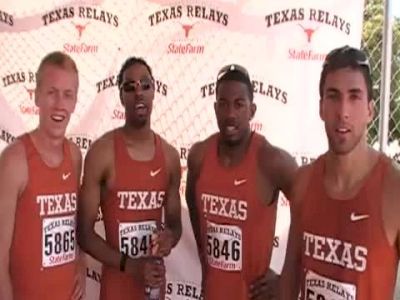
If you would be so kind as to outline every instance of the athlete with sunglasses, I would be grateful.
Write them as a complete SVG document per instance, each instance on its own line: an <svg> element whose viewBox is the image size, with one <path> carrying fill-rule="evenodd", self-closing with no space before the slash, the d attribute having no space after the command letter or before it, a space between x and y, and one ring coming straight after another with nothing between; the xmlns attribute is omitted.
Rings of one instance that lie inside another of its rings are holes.
<svg viewBox="0 0 400 300"><path fill-rule="evenodd" d="M150 67L142 58L131 57L123 65L117 79L121 103L124 107L126 117L124 125L105 134L93 144L86 157L81 198L81 211L79 216L80 244L89 253L103 264L100 299L126 300L144 299L146 287L160 288L161 294L159 299L164 299L165 267L161 258L168 255L181 236L181 213L179 189L181 172L179 155L175 149L151 129L151 115L154 96L154 80ZM95 234L94 227L99 206L101 206L104 219L106 240ZM161 218L164 214L165 224Z"/></svg>
<svg viewBox="0 0 400 300"><path fill-rule="evenodd" d="M289 237L286 259L281 282L281 299L294 300L300 295L300 299L371 300L388 300L393 298L400 246L399 240L400 218L400 173L389 158L368 146L366 134L368 123L373 119L372 82L367 56L358 49L345 46L334 50L327 55L320 78L320 116L324 123L329 145L329 150L310 165L301 168L296 177L292 202L292 222Z"/></svg>
<svg viewBox="0 0 400 300"><path fill-rule="evenodd" d="M224 299L237 300L254 299L268 299L273 295L277 276L269 268L274 236L278 192L282 191L288 196L290 192L293 176L297 168L296 162L288 153L268 143L264 137L250 130L250 122L256 111L256 106L253 100L253 87L247 70L239 65L228 65L220 70L217 77L215 111L219 131L203 141L194 144L189 152L186 197L203 273L203 291L205 300Z"/></svg>

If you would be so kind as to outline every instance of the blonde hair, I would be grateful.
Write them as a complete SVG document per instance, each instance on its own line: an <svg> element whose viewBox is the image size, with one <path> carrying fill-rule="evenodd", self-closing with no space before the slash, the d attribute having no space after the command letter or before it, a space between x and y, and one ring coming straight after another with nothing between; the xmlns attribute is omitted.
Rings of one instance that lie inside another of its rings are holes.
<svg viewBox="0 0 400 300"><path fill-rule="evenodd" d="M70 70L74 71L78 76L78 70L75 61L68 55L60 51L56 51L48 54L42 59L39 65L36 75L36 80L37 84L35 85L39 86L41 81L41 74L43 70L43 69L46 65L50 65L57 66L61 68Z"/></svg>

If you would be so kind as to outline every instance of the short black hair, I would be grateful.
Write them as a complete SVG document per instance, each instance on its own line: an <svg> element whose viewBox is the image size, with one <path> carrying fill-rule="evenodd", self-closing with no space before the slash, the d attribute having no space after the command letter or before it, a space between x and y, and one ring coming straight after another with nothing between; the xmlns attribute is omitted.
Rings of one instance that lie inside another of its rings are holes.
<svg viewBox="0 0 400 300"><path fill-rule="evenodd" d="M117 84L118 88L120 88L123 80L123 75L126 70L133 65L138 64L140 64L146 67L149 72L152 79L153 79L152 69L144 59L140 57L138 57L132 56L134 57L129 57L123 64L118 75L117 76Z"/></svg>
<svg viewBox="0 0 400 300"><path fill-rule="evenodd" d="M319 87L320 98L323 99L323 88L328 74L339 69L350 67L351 68L360 71L364 77L367 88L368 101L373 100L373 89L371 73L370 67L366 53L359 49L351 47L347 45L346 46L340 47L333 50L327 54L326 58L324 62L323 67L320 78Z"/></svg>
<svg viewBox="0 0 400 300"><path fill-rule="evenodd" d="M254 94L253 89L253 85L250 79L250 77L248 71L243 67L237 64L231 64L225 66L218 71L216 86L216 90L217 92L219 86L222 81L229 81L231 80L241 82L245 84L247 86L250 98L250 101L253 102Z"/></svg>

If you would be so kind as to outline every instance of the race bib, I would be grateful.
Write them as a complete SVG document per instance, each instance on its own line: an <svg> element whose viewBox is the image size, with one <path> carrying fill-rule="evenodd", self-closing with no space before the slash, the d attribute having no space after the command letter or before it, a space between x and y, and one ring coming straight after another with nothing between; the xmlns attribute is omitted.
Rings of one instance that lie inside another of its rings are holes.
<svg viewBox="0 0 400 300"><path fill-rule="evenodd" d="M143 257L151 255L151 238L153 233L157 228L155 221L147 221L143 222L137 222L133 223L129 222L119 224L119 244L120 252L124 253L132 258L136 258Z"/></svg>
<svg viewBox="0 0 400 300"><path fill-rule="evenodd" d="M213 267L219 269L226 271L242 271L242 231L238 226L228 225L221 225L210 222L207 222L207 244L208 264Z"/></svg>
<svg viewBox="0 0 400 300"><path fill-rule="evenodd" d="M75 231L76 227L75 218L75 214L70 216L49 218L44 218L42 224L42 267L47 268L62 265L74 261L76 256L76 238Z"/></svg>
<svg viewBox="0 0 400 300"><path fill-rule="evenodd" d="M306 274L305 283L305 300L356 300L356 294L357 290L355 285L334 280L328 278L317 274L312 271L308 270Z"/></svg>

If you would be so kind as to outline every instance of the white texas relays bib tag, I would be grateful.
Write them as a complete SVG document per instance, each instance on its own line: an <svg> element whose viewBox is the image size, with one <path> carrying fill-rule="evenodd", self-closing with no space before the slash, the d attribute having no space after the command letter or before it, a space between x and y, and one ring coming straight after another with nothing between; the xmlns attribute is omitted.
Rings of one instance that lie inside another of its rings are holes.
<svg viewBox="0 0 400 300"><path fill-rule="evenodd" d="M242 231L240 227L233 225L221 225L207 221L207 248L208 264L212 267L227 271L242 271Z"/></svg>
<svg viewBox="0 0 400 300"><path fill-rule="evenodd" d="M74 215L60 217L44 218L42 221L42 267L47 268L65 264L74 261L76 256L76 216Z"/></svg>
<svg viewBox="0 0 400 300"><path fill-rule="evenodd" d="M124 222L119 224L119 244L120 252L124 253L133 258L145 257L151 255L151 238L153 233L157 228L155 221L145 221L143 222Z"/></svg>
<svg viewBox="0 0 400 300"><path fill-rule="evenodd" d="M355 284L346 283L338 281L319 275L313 271L307 270L305 281L305 291L304 299L333 300L331 299L340 300L356 300L356 296L357 290Z"/></svg>

